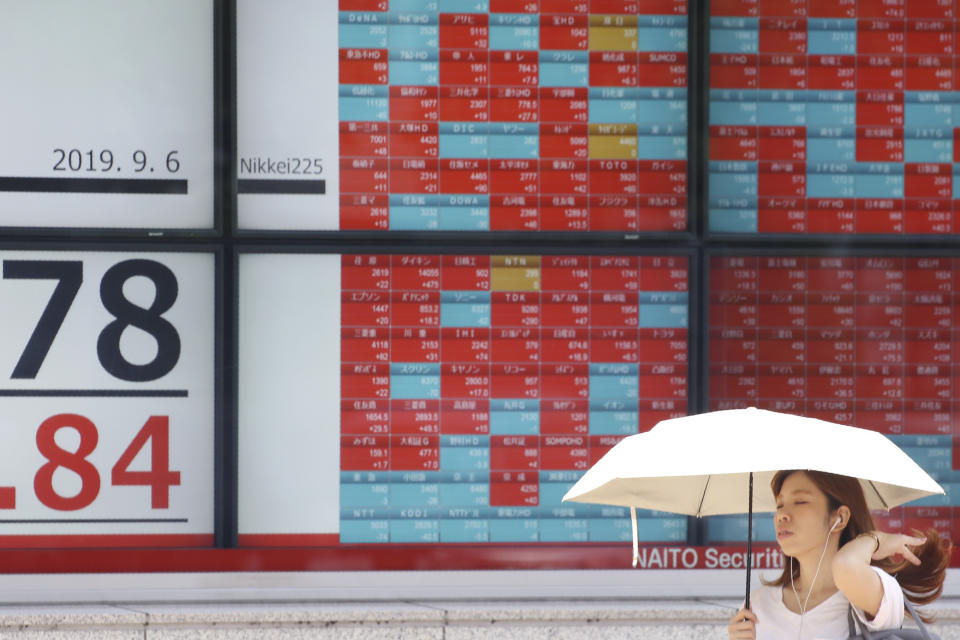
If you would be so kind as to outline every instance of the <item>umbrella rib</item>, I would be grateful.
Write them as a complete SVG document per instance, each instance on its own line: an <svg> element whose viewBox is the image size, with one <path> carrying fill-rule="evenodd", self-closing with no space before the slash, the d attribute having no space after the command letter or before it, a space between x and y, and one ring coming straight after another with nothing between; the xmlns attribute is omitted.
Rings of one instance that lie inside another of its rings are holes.
<svg viewBox="0 0 960 640"><path fill-rule="evenodd" d="M705 482L701 496L700 502L697 510L696 517L701 517L702 508L708 488L710 483L711 475L708 475Z"/></svg>
<svg viewBox="0 0 960 640"><path fill-rule="evenodd" d="M869 481L869 485L874 492L878 499L879 499L885 510L889 511L889 507L887 503L876 487L873 481Z"/></svg>

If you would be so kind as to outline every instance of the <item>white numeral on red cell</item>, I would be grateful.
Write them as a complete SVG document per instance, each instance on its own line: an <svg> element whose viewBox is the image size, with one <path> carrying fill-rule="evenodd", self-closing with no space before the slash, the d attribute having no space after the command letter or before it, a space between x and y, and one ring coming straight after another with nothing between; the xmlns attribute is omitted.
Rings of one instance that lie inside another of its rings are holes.
<svg viewBox="0 0 960 640"><path fill-rule="evenodd" d="M101 482L100 474L94 465L87 460L98 444L99 436L96 426L87 418L74 414L59 414L46 419L38 429L36 439L38 450L48 461L38 471L34 479L35 493L40 502L49 508L62 511L78 510L90 505L99 494ZM151 507L155 509L169 509L169 488L180 484L180 472L169 470L169 418L165 416L151 416L123 452L111 470L111 483L115 486L147 486L151 488ZM81 478L81 489L75 496L61 496L53 487L53 473L60 467L73 471ZM64 428L74 429L81 437L76 451L64 450L55 441L56 433ZM151 463L149 471L132 471L128 468L138 454L149 442ZM12 488L6 488L9 494L7 502L11 507L0 506L0 508L13 508L14 499Z"/></svg>

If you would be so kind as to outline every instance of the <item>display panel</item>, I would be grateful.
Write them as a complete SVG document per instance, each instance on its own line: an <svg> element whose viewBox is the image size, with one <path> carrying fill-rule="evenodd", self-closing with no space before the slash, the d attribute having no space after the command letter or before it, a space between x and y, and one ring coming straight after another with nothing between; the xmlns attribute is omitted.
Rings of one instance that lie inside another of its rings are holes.
<svg viewBox="0 0 960 640"><path fill-rule="evenodd" d="M517 543L622 541L631 539L626 510L595 505L561 505L561 497L587 467L624 436L687 412L688 257L680 256L319 254L296 255L243 253L239 258L240 544L275 545L382 543ZM686 518L649 512L640 519L640 537L646 541L687 541ZM277 406L284 406L284 421L275 420Z"/></svg>
<svg viewBox="0 0 960 640"><path fill-rule="evenodd" d="M0 347L0 366L5 372L0 387L4 408L0 421L0 547L200 546L213 544L213 505L215 258L211 253L0 250L0 305L3 309L4 329Z"/></svg>
<svg viewBox="0 0 960 640"><path fill-rule="evenodd" d="M826 2L712 0L710 23L709 231L755 234L957 234L957 176L960 171L960 149L956 147L957 9L953 1L878 0Z"/></svg>
<svg viewBox="0 0 960 640"><path fill-rule="evenodd" d="M635 0L533 0L527 3L492 0L347 0L320 3L296 0L268 3L240 0L237 7L238 87L238 227L244 229L391 231L560 231L665 232L686 230L687 4L685 0L642 3ZM337 65L316 65L317 60L338 61Z"/></svg>
<svg viewBox="0 0 960 640"><path fill-rule="evenodd" d="M8 62L0 67L0 84L3 88L3 117L0 121L0 227L155 229L212 229L214 225L214 0L95 0L79 3L68 0L0 0L0 58Z"/></svg>
<svg viewBox="0 0 960 640"><path fill-rule="evenodd" d="M882 528L936 528L948 537L955 530L960 491L960 452L957 448L960 381L960 332L955 324L960 307L960 261L954 257L827 256L715 256L710 261L709 310L709 410L752 406L802 415L879 431L898 444L945 488L947 494L917 501L881 517ZM743 518L711 519L709 541L738 540L747 534ZM760 522L761 537L773 541L772 521Z"/></svg>

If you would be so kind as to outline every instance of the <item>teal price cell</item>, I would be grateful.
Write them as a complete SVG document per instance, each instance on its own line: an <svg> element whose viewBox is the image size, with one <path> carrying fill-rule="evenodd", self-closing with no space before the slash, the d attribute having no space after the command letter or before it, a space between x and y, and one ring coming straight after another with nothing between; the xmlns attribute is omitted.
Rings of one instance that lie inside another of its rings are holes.
<svg viewBox="0 0 960 640"><path fill-rule="evenodd" d="M441 296L441 327L469 327L478 328L490 326L491 318L491 298L489 292L481 291L442 291Z"/></svg>
<svg viewBox="0 0 960 640"><path fill-rule="evenodd" d="M488 520L482 519L441 519L439 537L441 543L481 543L490 541L489 524Z"/></svg>
<svg viewBox="0 0 960 640"><path fill-rule="evenodd" d="M390 543L389 520L340 520L339 541L344 544L375 543Z"/></svg>
<svg viewBox="0 0 960 640"><path fill-rule="evenodd" d="M369 121L389 121L389 98L387 87L360 85L341 85L339 93L339 113L344 114L349 114L350 121L364 122Z"/></svg>
<svg viewBox="0 0 960 640"><path fill-rule="evenodd" d="M391 543L435 543L440 541L439 519L428 519L410 518L396 519L392 518L389 522L390 539Z"/></svg>
<svg viewBox="0 0 960 640"><path fill-rule="evenodd" d="M489 542L536 542L540 540L539 534L540 522L533 514L531 509L516 509L500 508L495 511L489 522Z"/></svg>
<svg viewBox="0 0 960 640"><path fill-rule="evenodd" d="M341 507L350 508L366 507L385 508L390 505L390 488L388 484L341 484L340 491L340 501Z"/></svg>

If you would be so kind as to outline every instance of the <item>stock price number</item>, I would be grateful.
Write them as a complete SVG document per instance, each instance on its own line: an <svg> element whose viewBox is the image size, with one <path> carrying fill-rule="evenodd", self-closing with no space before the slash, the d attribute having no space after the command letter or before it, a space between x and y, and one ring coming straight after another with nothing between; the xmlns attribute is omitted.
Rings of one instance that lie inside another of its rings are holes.
<svg viewBox="0 0 960 640"><path fill-rule="evenodd" d="M130 259L117 262L105 269L99 283L99 301L109 316L104 326L97 326L96 352L100 367L112 378L129 382L152 382L169 374L180 360L181 340L176 327L164 316L178 299L179 286L175 274L163 263L148 259ZM90 459L100 443L100 431L92 420L78 413L62 412L42 419L36 429L36 449L44 460L39 468L30 469L36 499L45 507L59 511L75 511L91 505L101 492L101 472ZM36 380L84 283L84 262L79 260L30 260L8 259L2 261L2 282L23 281L55 281L55 286L10 374L11 380ZM119 456L110 461L109 479L112 486L149 486L151 509L169 509L170 487L180 485L180 472L170 469L170 415L138 414L149 416L131 440L119 434L125 447ZM156 351L149 360L143 356L128 358L122 347L124 332L133 327L155 343ZM151 283L154 293L150 304L130 300L128 282L134 279L139 283L131 291L145 288L146 282ZM0 509L16 509L16 487L0 487ZM63 489L64 470L71 472L67 487L80 485L73 495ZM138 455L140 469L149 461L146 471L130 469ZM111 439L119 438L114 428L110 430ZM76 443L73 447L63 445L72 441ZM74 433L59 435L63 430Z"/></svg>

